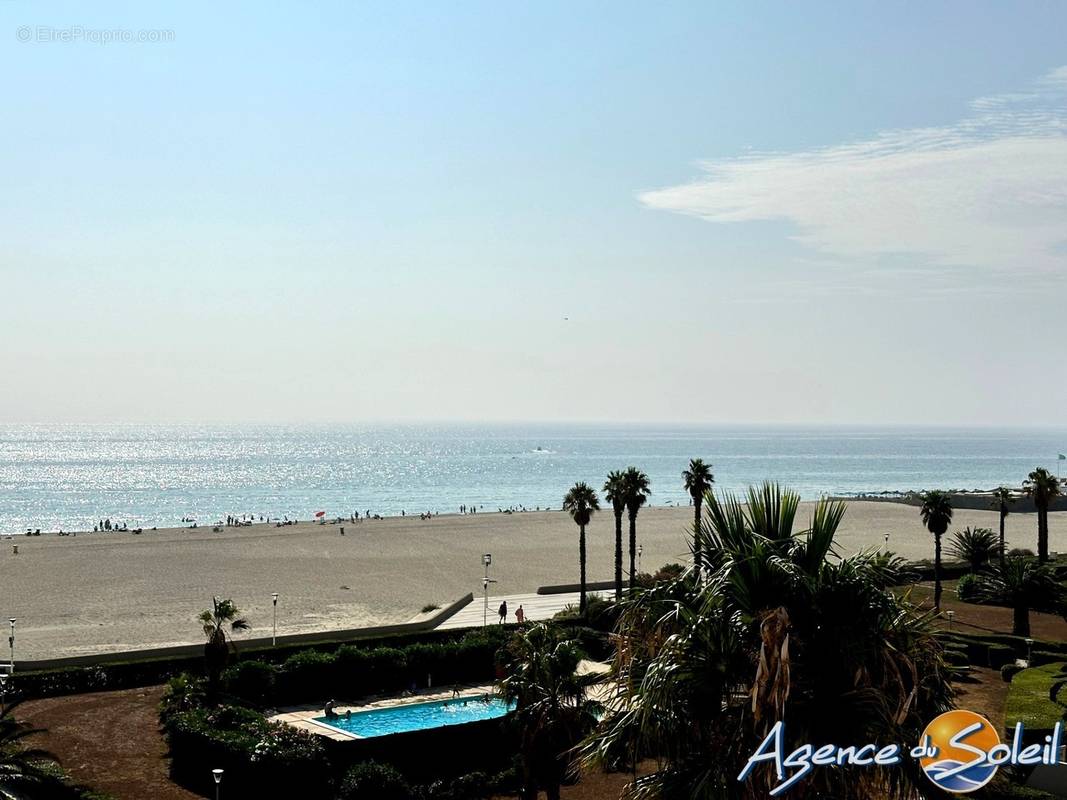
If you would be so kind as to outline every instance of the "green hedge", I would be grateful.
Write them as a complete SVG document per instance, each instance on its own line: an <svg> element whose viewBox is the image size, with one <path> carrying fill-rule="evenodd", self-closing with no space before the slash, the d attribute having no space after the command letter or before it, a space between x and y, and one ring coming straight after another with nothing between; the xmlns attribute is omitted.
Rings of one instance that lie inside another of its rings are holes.
<svg viewBox="0 0 1067 800"><path fill-rule="evenodd" d="M1013 677L1010 685L1006 702L1005 715L1006 726L1010 729L1017 722L1022 722L1027 729L1038 731L1051 729L1055 723L1063 718L1065 707L1050 700L1050 690L1054 684L1062 680L1067 680L1067 664L1060 662L1022 670Z"/></svg>

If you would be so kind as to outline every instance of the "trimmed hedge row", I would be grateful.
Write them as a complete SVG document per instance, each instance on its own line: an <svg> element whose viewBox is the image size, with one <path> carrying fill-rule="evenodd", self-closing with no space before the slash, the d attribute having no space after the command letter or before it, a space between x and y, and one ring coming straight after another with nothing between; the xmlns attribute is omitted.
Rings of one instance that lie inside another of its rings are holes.
<svg viewBox="0 0 1067 800"><path fill-rule="evenodd" d="M368 648L352 645L343 646L332 653L312 649L296 653L279 665L256 661L241 661L223 672L223 688L226 693L248 704L263 707L323 701L334 695L351 701L370 695L415 688L492 680L495 676L495 655L507 636L504 630L493 628L467 634L457 641L442 643L417 643L402 648L381 646Z"/></svg>

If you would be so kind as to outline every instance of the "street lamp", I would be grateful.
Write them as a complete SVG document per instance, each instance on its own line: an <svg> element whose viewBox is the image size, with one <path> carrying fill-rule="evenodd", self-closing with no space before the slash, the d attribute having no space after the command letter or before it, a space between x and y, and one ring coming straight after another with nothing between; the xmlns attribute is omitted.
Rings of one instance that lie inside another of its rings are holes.
<svg viewBox="0 0 1067 800"><path fill-rule="evenodd" d="M888 544L890 536L889 532L884 534L885 547L888 552Z"/></svg>
<svg viewBox="0 0 1067 800"><path fill-rule="evenodd" d="M490 553L485 553L482 558L483 564L485 568L485 575L483 579L483 593L484 597L483 610L483 627L487 626L488 612L488 592L489 584L497 582L489 578L489 568L492 562L492 557Z"/></svg>
<svg viewBox="0 0 1067 800"><path fill-rule="evenodd" d="M15 632L16 618L9 618L10 628L9 642L10 654L10 669L9 674L13 674L15 667L15 658L14 654L15 640Z"/></svg>
<svg viewBox="0 0 1067 800"><path fill-rule="evenodd" d="M637 548L637 563L638 571L640 574L641 568L641 559L643 552L643 545L639 544Z"/></svg>
<svg viewBox="0 0 1067 800"><path fill-rule="evenodd" d="M273 624L272 643L272 647L276 647L277 625L277 610L279 594L276 591L271 594L273 606Z"/></svg>
<svg viewBox="0 0 1067 800"><path fill-rule="evenodd" d="M6 707L6 692L7 674L0 672L0 716L2 716Z"/></svg>
<svg viewBox="0 0 1067 800"><path fill-rule="evenodd" d="M948 620L948 626L951 631L952 625L955 611L949 609L946 613Z"/></svg>
<svg viewBox="0 0 1067 800"><path fill-rule="evenodd" d="M216 788L215 793L216 800L219 800L220 796L220 787L224 771L224 770L220 768L212 769L212 773Z"/></svg>
<svg viewBox="0 0 1067 800"><path fill-rule="evenodd" d="M1025 640L1027 647L1027 665L1030 666L1032 655L1031 651L1034 640L1028 637Z"/></svg>

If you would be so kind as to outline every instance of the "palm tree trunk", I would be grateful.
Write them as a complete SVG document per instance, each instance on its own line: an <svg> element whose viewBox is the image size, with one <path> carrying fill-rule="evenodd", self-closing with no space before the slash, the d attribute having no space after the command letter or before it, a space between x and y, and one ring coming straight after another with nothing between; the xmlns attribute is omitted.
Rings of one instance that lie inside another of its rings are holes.
<svg viewBox="0 0 1067 800"><path fill-rule="evenodd" d="M703 570L704 562L704 555L701 542L700 530L701 512L702 497L697 495L694 499L694 555L698 574Z"/></svg>
<svg viewBox="0 0 1067 800"><path fill-rule="evenodd" d="M1038 554L1040 563L1045 563L1049 560L1048 543L1048 511L1047 504L1038 506Z"/></svg>
<svg viewBox="0 0 1067 800"><path fill-rule="evenodd" d="M587 582L586 575L586 562L587 558L586 549L586 538L585 525L580 525L579 553L580 567L580 602L579 609L581 614L585 614L587 603L587 591L586 586Z"/></svg>
<svg viewBox="0 0 1067 800"><path fill-rule="evenodd" d="M935 588L934 599L935 611L939 612L940 610L942 591L941 574L941 534L935 534Z"/></svg>
<svg viewBox="0 0 1067 800"><path fill-rule="evenodd" d="M616 601L621 601L622 597L623 551L622 524L622 510L615 512L615 591Z"/></svg>
<svg viewBox="0 0 1067 800"><path fill-rule="evenodd" d="M1002 567L1005 563L1005 549L1006 545L1005 540L1005 527L1006 515L1002 507L1000 515L999 540L999 560Z"/></svg>
<svg viewBox="0 0 1067 800"><path fill-rule="evenodd" d="M636 587L636 520L637 516L636 512L629 513L629 570L630 592L633 593Z"/></svg>
<svg viewBox="0 0 1067 800"><path fill-rule="evenodd" d="M1030 636L1029 606L1025 603L1015 605L1013 609L1013 635L1026 637Z"/></svg>

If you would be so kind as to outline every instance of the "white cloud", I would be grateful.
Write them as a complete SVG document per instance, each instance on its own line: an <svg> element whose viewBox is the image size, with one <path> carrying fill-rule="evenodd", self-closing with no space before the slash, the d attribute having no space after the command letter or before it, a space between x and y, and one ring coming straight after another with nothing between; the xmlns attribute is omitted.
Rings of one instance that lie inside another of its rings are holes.
<svg viewBox="0 0 1067 800"><path fill-rule="evenodd" d="M701 164L706 174L693 183L645 192L639 198L649 207L693 215L718 223L784 219L796 226L796 240L822 254L848 260L864 259L876 263L885 256L910 255L927 264L1023 273L1067 272L1067 65L1050 72L1026 91L980 98L971 104L972 115L952 126L886 132L872 139L805 152L761 154Z"/></svg>

